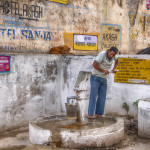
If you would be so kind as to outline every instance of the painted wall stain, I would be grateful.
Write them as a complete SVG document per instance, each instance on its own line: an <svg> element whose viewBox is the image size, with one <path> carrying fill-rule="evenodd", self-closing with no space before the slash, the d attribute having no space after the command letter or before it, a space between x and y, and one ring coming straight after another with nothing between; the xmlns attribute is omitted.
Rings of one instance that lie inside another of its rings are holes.
<svg viewBox="0 0 150 150"><path fill-rule="evenodd" d="M123 4L122 0L117 0L118 5L121 7L123 7Z"/></svg>
<svg viewBox="0 0 150 150"><path fill-rule="evenodd" d="M150 114L149 116L150 112L149 110L145 110L141 109L140 111L140 115L144 117L146 119L150 119Z"/></svg>

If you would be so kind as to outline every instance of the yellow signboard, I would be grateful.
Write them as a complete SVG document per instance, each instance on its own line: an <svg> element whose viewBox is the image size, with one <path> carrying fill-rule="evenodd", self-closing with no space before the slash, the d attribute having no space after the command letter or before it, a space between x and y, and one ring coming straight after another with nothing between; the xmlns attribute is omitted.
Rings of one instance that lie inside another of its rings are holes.
<svg viewBox="0 0 150 150"><path fill-rule="evenodd" d="M114 81L117 82L127 83L142 84L150 84L150 60L145 59L129 58L119 58L119 63L117 67L117 70L120 70L115 74L115 78Z"/></svg>
<svg viewBox="0 0 150 150"><path fill-rule="evenodd" d="M90 50L97 51L98 49L98 36L96 35L90 35L78 34L74 34L74 45L73 49L76 50L83 50L81 51L86 50Z"/></svg>
<svg viewBox="0 0 150 150"><path fill-rule="evenodd" d="M68 4L68 0L48 0L50 1L60 3L64 4Z"/></svg>
<svg viewBox="0 0 150 150"><path fill-rule="evenodd" d="M75 48L78 50L75 50L74 49L74 53L80 54L79 53L81 54L82 52L84 54L93 53L93 54L97 52L96 50L91 51L89 50L81 50L78 46L78 49L77 48L77 46L76 48L74 42L75 43L74 35L76 34L80 34L79 35L82 33L72 33L64 32L64 44L68 46L73 49ZM100 41L100 33L88 33L85 35L93 35L98 37L98 40L96 41ZM97 48L100 48L100 42L97 43ZM84 35L83 33L82 35Z"/></svg>
<svg viewBox="0 0 150 150"><path fill-rule="evenodd" d="M118 48L120 47L121 43L121 27L120 25L102 24L101 27L101 34L102 32L101 41L101 47L104 51L105 50L113 46L117 47Z"/></svg>

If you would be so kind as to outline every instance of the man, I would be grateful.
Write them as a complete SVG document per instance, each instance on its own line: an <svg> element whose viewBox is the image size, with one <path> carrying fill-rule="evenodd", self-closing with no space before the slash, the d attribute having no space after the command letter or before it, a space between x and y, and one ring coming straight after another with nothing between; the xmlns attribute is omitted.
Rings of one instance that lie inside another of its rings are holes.
<svg viewBox="0 0 150 150"><path fill-rule="evenodd" d="M106 78L109 73L110 68L111 70L111 64L112 66L114 59L115 61L115 63L112 72L115 73L116 73L116 70L115 70L118 64L118 60L116 56L117 52L118 54L118 50L116 47L112 47L106 51L104 51L100 52L96 58L93 63L93 69L92 74L90 79L91 85L90 97L89 104L88 113L88 117L89 119L93 119L96 117L100 117L104 114L105 100L106 98L107 82Z"/></svg>

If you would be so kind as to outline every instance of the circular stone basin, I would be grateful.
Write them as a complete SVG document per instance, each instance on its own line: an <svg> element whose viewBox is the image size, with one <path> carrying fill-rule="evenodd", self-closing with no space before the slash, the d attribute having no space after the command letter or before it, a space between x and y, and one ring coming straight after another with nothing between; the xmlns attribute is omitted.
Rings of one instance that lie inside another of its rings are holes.
<svg viewBox="0 0 150 150"><path fill-rule="evenodd" d="M60 115L56 115L54 116L45 117L37 119L36 119L30 122L29 125L29 136L31 143L36 144L52 144L56 146L57 147L76 148L95 147L107 147L114 144L119 142L123 139L124 135L124 123L123 119L120 118L106 117L91 119L85 119L85 123L83 125L76 123L76 119L71 119L67 120L65 116Z"/></svg>

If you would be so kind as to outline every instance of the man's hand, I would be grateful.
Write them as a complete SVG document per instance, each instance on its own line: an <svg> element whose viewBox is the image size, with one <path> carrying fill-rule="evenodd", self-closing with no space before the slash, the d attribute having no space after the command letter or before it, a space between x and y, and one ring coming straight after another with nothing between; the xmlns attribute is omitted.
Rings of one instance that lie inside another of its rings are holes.
<svg viewBox="0 0 150 150"><path fill-rule="evenodd" d="M109 74L109 71L107 70L102 71L107 75Z"/></svg>
<svg viewBox="0 0 150 150"><path fill-rule="evenodd" d="M112 71L113 73L117 73L119 71L114 69Z"/></svg>
<svg viewBox="0 0 150 150"><path fill-rule="evenodd" d="M120 70L116 70L116 68L118 64L118 58L115 62L115 63L114 67L112 71L114 73L116 73Z"/></svg>

